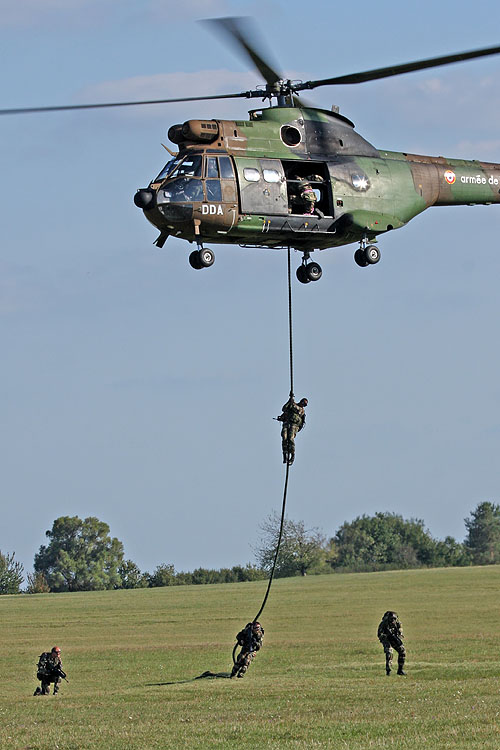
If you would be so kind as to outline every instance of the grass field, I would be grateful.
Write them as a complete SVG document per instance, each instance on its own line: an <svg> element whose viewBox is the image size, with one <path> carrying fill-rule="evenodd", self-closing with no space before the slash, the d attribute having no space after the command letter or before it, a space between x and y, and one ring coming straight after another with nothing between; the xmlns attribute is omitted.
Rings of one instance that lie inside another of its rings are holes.
<svg viewBox="0 0 500 750"><path fill-rule="evenodd" d="M253 617L261 604L266 582L108 592L0 597L2 634L0 704L0 748L48 750L183 748L383 748L499 750L500 745L499 566L323 576L275 580L262 622L266 631L264 645L244 679L191 679L206 671L229 672L235 633ZM378 623L385 609L396 609L403 623L408 654L407 677L385 676L383 651L375 636ZM70 684L63 683L59 695L33 698L37 655L59 644Z"/></svg>

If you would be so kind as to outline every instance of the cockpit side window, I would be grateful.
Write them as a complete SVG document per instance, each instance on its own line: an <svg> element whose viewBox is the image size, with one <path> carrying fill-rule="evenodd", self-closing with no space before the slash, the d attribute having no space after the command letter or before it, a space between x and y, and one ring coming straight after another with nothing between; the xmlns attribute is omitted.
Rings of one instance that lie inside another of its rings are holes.
<svg viewBox="0 0 500 750"><path fill-rule="evenodd" d="M230 157L224 156L219 157L220 174L221 178L226 179L234 179L234 175L233 168Z"/></svg>
<svg viewBox="0 0 500 750"><path fill-rule="evenodd" d="M206 162L206 178L219 178L219 172L218 168L217 157L207 157Z"/></svg>

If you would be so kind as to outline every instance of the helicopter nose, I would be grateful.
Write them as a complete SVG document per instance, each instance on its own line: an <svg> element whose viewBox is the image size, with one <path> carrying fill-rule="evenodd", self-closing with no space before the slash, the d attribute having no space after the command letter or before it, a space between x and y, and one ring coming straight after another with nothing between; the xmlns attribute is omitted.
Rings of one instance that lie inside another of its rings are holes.
<svg viewBox="0 0 500 750"><path fill-rule="evenodd" d="M150 189L139 189L134 196L134 202L136 206L144 210L153 208L154 204L154 192Z"/></svg>

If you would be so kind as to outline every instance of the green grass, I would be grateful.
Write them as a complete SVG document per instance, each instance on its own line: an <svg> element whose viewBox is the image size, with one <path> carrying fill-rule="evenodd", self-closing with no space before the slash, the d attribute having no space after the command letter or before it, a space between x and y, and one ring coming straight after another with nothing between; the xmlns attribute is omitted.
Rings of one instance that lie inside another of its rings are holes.
<svg viewBox="0 0 500 750"><path fill-rule="evenodd" d="M499 566L493 567L320 576L275 581L262 620L266 632L264 646L243 680L215 679L191 680L206 670L224 673L230 669L234 635L257 612L263 596L266 582L91 593L0 597L2 648L0 656L0 748L40 750L186 748L343 748L403 748L439 750L497 750L500 746ZM386 609L395 609L402 619L408 652L407 677L385 676L383 651L375 636L378 622ZM70 684L63 683L59 696L33 698L37 655L59 644Z"/></svg>

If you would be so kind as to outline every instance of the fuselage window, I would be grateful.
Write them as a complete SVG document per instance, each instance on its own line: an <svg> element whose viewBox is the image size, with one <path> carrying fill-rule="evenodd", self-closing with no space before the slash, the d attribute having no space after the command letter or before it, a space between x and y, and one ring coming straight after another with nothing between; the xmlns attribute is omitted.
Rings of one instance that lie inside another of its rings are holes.
<svg viewBox="0 0 500 750"><path fill-rule="evenodd" d="M273 169L264 169L263 172L263 176L265 181L269 183L276 183L280 182L280 175L278 171Z"/></svg>
<svg viewBox="0 0 500 750"><path fill-rule="evenodd" d="M226 157L219 157L220 176L224 179L233 179L234 177L233 169L230 157L224 156Z"/></svg>
<svg viewBox="0 0 500 750"><path fill-rule="evenodd" d="M288 125L284 125L281 129L281 138L284 143L289 146L293 147L298 145L301 141L301 133L296 127Z"/></svg>
<svg viewBox="0 0 500 750"><path fill-rule="evenodd" d="M206 178L219 178L219 173L217 161L217 157L207 157L206 162Z"/></svg>
<svg viewBox="0 0 500 750"><path fill-rule="evenodd" d="M206 191L207 201L211 201L218 202L222 201L222 196L220 180L211 179L206 181Z"/></svg>
<svg viewBox="0 0 500 750"><path fill-rule="evenodd" d="M163 191L165 202L170 202L174 203L181 202L190 202L203 201L203 185L201 180L182 177L167 183Z"/></svg>
<svg viewBox="0 0 500 750"><path fill-rule="evenodd" d="M260 174L258 170L254 168L250 168L248 167L243 169L243 171L245 179L250 182L258 182L260 179Z"/></svg>

